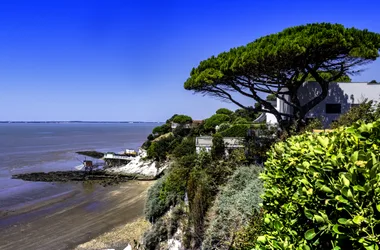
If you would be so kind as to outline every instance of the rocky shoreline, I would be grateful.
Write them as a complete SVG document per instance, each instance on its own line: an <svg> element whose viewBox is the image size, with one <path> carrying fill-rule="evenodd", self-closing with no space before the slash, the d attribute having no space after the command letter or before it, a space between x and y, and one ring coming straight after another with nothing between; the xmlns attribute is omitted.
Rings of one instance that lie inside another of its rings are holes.
<svg viewBox="0 0 380 250"><path fill-rule="evenodd" d="M21 174L13 175L12 178L15 179L20 179L26 181L56 182L67 182L72 181L76 182L91 181L96 181L102 184L116 184L127 181L132 180L153 180L154 178L149 177L140 175L132 174L113 174L103 170L95 170L91 172L79 171L66 171L42 172L38 172Z"/></svg>

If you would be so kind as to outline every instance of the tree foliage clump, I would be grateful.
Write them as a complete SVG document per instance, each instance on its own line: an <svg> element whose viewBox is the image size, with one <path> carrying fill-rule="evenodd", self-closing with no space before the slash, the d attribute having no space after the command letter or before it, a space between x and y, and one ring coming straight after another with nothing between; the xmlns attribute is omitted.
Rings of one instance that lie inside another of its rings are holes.
<svg viewBox="0 0 380 250"><path fill-rule="evenodd" d="M245 118L239 117L233 121L233 124L250 124L250 122Z"/></svg>
<svg viewBox="0 0 380 250"><path fill-rule="evenodd" d="M243 137L247 136L247 133L250 127L249 124L236 124L234 125L233 125L229 128L225 130L220 132L223 137Z"/></svg>
<svg viewBox="0 0 380 250"><path fill-rule="evenodd" d="M166 160L167 154L173 150L181 141L181 138L176 137L172 134L167 134L157 138L152 142L147 150L147 155L148 157L157 161L162 161Z"/></svg>
<svg viewBox="0 0 380 250"><path fill-rule="evenodd" d="M225 153L225 146L224 142L223 137L221 134L217 133L213 135L212 143L211 154L214 160L215 159L219 159L223 158L223 157Z"/></svg>
<svg viewBox="0 0 380 250"><path fill-rule="evenodd" d="M254 111L252 107L248 109L242 109L242 108L235 110L234 114L232 116L236 118L244 118L249 121L252 121L258 117L258 113Z"/></svg>
<svg viewBox="0 0 380 250"><path fill-rule="evenodd" d="M380 41L380 34L354 28L346 28L341 24L319 23L315 23L288 28L278 33L262 37L244 46L233 48L229 51L221 53L201 62L197 67L192 69L190 76L184 84L185 89L212 96L232 102L241 108L257 112L264 111L272 114L278 119L280 128L285 129L289 128L288 119L296 122L297 129L301 125L308 111L325 99L328 94L329 86L332 82L348 80L348 76L363 71L359 67L374 61L379 57ZM320 94L305 103L302 103L297 91L301 85L310 80L316 81L321 87ZM289 114L276 109L276 107L266 100L263 94L271 94L280 99L292 107L293 112ZM255 107L249 107L239 100L238 96L252 99L259 104Z"/></svg>
<svg viewBox="0 0 380 250"><path fill-rule="evenodd" d="M195 144L195 139L190 137L186 137L188 138L184 138L180 144L175 148L174 149L172 153L174 157L180 158L184 156L194 154L196 149Z"/></svg>
<svg viewBox="0 0 380 250"><path fill-rule="evenodd" d="M204 127L206 130L213 131L215 130L215 127L225 122L229 122L230 121L230 117L228 115L222 114L216 114L205 120Z"/></svg>
<svg viewBox="0 0 380 250"><path fill-rule="evenodd" d="M342 126L350 126L356 122L359 121L368 122L366 123L373 122L380 118L380 103L376 104L372 101L368 101L366 100L357 106L352 107L347 113L343 114L339 117L337 121L335 121L330 125L332 129Z"/></svg>
<svg viewBox="0 0 380 250"><path fill-rule="evenodd" d="M203 242L202 249L230 249L230 245L234 245L234 240L237 232L247 226L251 217L255 215L260 209L259 205L262 201L260 196L263 192L263 187L262 182L258 177L263 168L255 166L247 166L237 168L226 184L221 190L215 201L213 206L211 209L211 213L215 215L210 222L210 224L205 234L205 239Z"/></svg>
<svg viewBox="0 0 380 250"><path fill-rule="evenodd" d="M182 124L190 123L192 122L192 118L190 116L184 115L176 115L172 120L172 122Z"/></svg>
<svg viewBox="0 0 380 250"><path fill-rule="evenodd" d="M166 202L167 201L161 199L160 194L166 180L166 179L165 175L164 177L158 180L149 188L147 196L147 200L146 202L144 211L146 219L151 222L155 222L163 215L167 212L170 207L170 204Z"/></svg>
<svg viewBox="0 0 380 250"><path fill-rule="evenodd" d="M164 123L166 124L164 124L160 126L155 127L152 131L152 134L157 135L162 135L170 132L171 131L171 127L170 124Z"/></svg>
<svg viewBox="0 0 380 250"><path fill-rule="evenodd" d="M234 113L234 112L226 108L221 108L217 110L216 113L217 114L221 114L228 115L228 116Z"/></svg>
<svg viewBox="0 0 380 250"><path fill-rule="evenodd" d="M357 123L347 128L339 128L329 133L313 134L307 133L289 138L285 141L276 144L269 152L269 157L265 164L265 171L261 176L264 183L263 207L265 211L263 234L258 237L258 249L377 249L380 241L380 188L378 184L380 179L380 120L369 124Z"/></svg>

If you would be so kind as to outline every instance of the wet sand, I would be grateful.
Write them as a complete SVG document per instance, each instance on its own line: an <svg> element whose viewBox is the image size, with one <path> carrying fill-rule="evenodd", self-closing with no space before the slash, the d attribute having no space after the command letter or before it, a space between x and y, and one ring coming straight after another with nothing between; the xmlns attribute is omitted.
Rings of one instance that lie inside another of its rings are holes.
<svg viewBox="0 0 380 250"><path fill-rule="evenodd" d="M91 183L67 184L74 186L71 190L52 197L39 200L22 206L0 211L0 249L73 249L78 245L88 241L118 226L125 224L143 216L143 211L147 190L153 182L151 181L131 181L117 185L104 187L98 184Z"/></svg>

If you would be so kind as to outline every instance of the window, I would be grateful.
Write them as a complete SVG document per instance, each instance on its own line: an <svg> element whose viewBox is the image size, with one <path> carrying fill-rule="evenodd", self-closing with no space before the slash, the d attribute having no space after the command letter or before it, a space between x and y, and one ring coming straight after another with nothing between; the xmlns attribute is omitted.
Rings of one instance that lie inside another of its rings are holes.
<svg viewBox="0 0 380 250"><path fill-rule="evenodd" d="M326 104L326 113L329 114L340 114L341 112L341 104Z"/></svg>

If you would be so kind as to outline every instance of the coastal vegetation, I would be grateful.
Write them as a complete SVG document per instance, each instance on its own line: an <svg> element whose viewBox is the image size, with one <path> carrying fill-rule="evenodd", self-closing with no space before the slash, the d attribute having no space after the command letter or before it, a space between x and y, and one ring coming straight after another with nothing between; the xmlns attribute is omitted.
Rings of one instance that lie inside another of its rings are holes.
<svg viewBox="0 0 380 250"><path fill-rule="evenodd" d="M335 24L321 23L288 28L281 32L260 38L246 46L235 48L201 62L198 67L193 69L189 78L184 85L186 89L228 100L241 107L234 112L223 108L197 126L169 128L174 116L149 136L145 144L150 158L160 154L159 160L170 160L174 162L164 175L149 191L145 214L147 219L154 224L145 234L143 241L144 249L166 249L170 241L177 240L186 249L378 249L380 215L379 170L380 106L371 102L363 102L331 124L332 132L312 133L314 129L323 129L323 119L304 120L306 113L326 97L329 84L335 81L350 81L349 76L358 72L358 66L372 62L379 56L380 40L379 34ZM322 89L320 95L301 105L300 97L296 95L298 88L307 81L316 81ZM195 150L195 136L212 135L212 147L210 152ZM282 114L272 104L278 98L284 100L283 94L290 95L288 102L295 111L291 114ZM244 148L232 150L227 154L223 137L244 137ZM253 122L262 111L275 115L279 122L278 127ZM236 93L257 101L254 107L244 105L234 98ZM162 139L165 146L157 146Z"/></svg>
<svg viewBox="0 0 380 250"><path fill-rule="evenodd" d="M184 84L185 89L219 98L231 102L244 109L257 112L263 111L272 114L277 118L281 129L288 130L293 123L298 133L303 125L306 113L325 99L328 93L329 84L336 81L350 81L349 76L363 71L361 67L377 59L380 46L380 34L354 28L347 28L340 24L320 23L303 25L287 28L281 32L261 37L245 46L241 46L219 54L201 62L197 67L192 69L190 76ZM320 94L306 103L302 103L297 91L306 81L314 81L318 83L321 89ZM266 100L267 93L285 101L294 108L291 114L283 113L276 109L274 105ZM252 99L258 104L254 107L248 106L239 100L238 96ZM289 96L289 100L284 100L284 94ZM289 125L288 119L292 121Z"/></svg>

